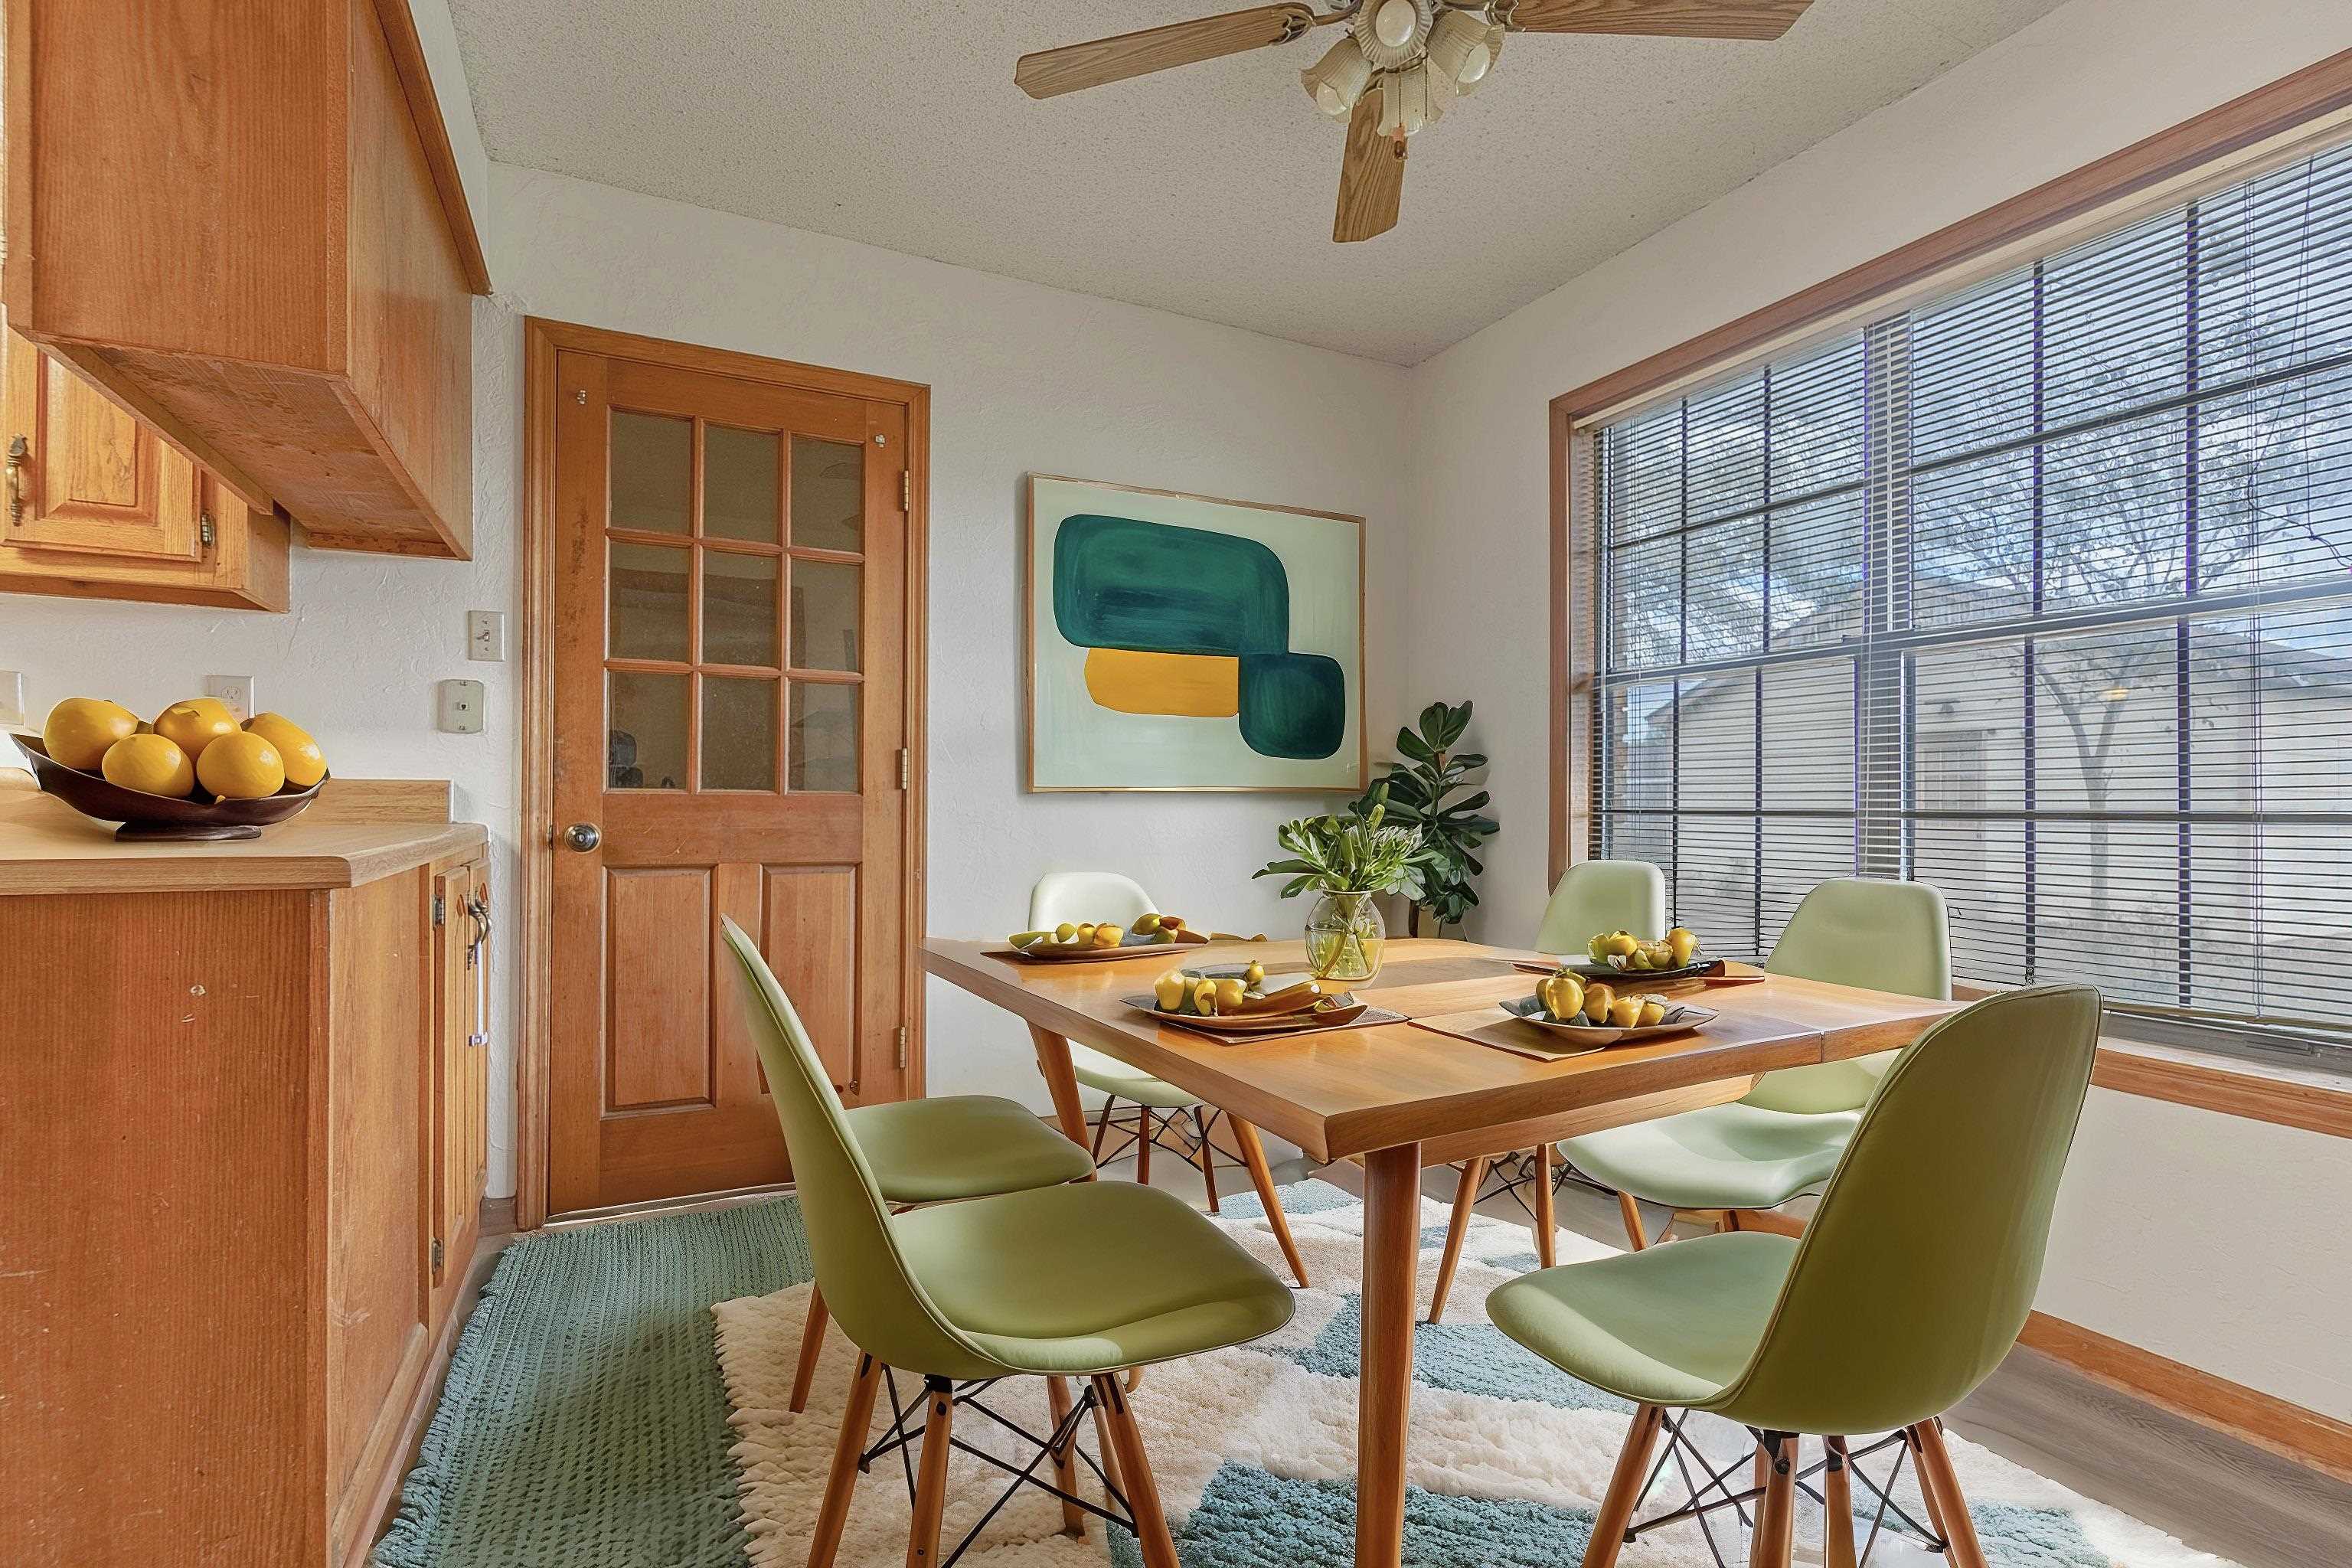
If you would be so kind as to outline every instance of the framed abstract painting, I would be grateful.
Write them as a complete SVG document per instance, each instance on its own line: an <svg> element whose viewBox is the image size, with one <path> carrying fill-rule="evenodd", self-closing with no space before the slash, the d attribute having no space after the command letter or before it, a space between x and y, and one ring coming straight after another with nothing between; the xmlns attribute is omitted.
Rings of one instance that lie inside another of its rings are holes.
<svg viewBox="0 0 2352 1568"><path fill-rule="evenodd" d="M1032 791L1358 791L1365 786L1369 762L1363 715L1363 519L1352 516L1032 474L1025 543L1028 786Z"/></svg>

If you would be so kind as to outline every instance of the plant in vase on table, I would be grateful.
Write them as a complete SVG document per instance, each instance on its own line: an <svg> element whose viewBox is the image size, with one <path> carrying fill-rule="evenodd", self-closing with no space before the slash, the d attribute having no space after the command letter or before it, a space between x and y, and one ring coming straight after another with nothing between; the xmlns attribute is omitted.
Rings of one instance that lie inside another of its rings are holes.
<svg viewBox="0 0 2352 1568"><path fill-rule="evenodd" d="M1317 979L1367 981L1378 973L1388 932L1374 898L1404 888L1423 837L1419 828L1387 825L1386 786L1378 786L1345 812L1289 821L1276 830L1277 844L1289 854L1266 865L1255 876L1289 876L1280 893L1286 899L1311 890L1318 895L1304 927L1308 968Z"/></svg>

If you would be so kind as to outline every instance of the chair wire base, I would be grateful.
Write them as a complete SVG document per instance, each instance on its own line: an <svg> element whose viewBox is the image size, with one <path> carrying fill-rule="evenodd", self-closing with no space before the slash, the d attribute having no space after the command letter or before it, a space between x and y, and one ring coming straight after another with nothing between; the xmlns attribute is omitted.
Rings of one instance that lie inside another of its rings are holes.
<svg viewBox="0 0 2352 1568"><path fill-rule="evenodd" d="M1717 1568L1730 1568L1730 1562L1715 1538L1710 1516L1729 1508L1743 1529L1755 1528L1748 1506L1762 1500L1766 1488L1756 1484L1734 1492L1727 1479L1753 1463L1751 1455L1738 1456L1717 1469L1685 1432L1685 1417L1661 1413L1666 1445L1642 1487L1639 1496L1645 1500L1671 1462L1680 1471L1690 1500L1672 1511L1627 1526L1624 1541L1631 1545L1643 1533L1687 1520L1696 1520ZM1878 1500L1870 1531L1857 1558L1857 1568L1864 1568L1891 1513L1928 1552L1943 1554L1949 1545L1945 1535L1915 1519L1892 1495L1911 1450L1907 1434L1899 1430L1862 1449L1849 1451L1825 1446L1825 1458L1796 1474L1796 1489L1827 1510L1826 1498L1809 1483L1812 1478L1843 1466ZM1898 1450L1883 1484L1867 1474L1858 1461L1891 1447ZM1793 1436L1748 1428L1759 1447L1777 1452L1780 1444L1795 1444Z"/></svg>
<svg viewBox="0 0 2352 1568"><path fill-rule="evenodd" d="M1211 1188L1212 1213L1217 1212L1213 1171L1217 1168L1248 1171L1246 1163L1214 1145L1210 1134L1223 1112L1200 1105L1184 1110L1158 1111L1139 1104L1128 1110L1114 1110L1122 1101L1108 1097L1096 1119L1096 1130L1091 1152L1097 1168L1133 1155L1144 1141L1170 1151L1203 1173ZM1114 1133L1118 1138L1106 1152L1106 1141Z"/></svg>
<svg viewBox="0 0 2352 1568"><path fill-rule="evenodd" d="M1035 1451L1025 1466L1016 1466L951 1435L950 1447L1012 1476L1013 1479L939 1565L950 1568L1024 1485L1033 1487L1139 1536L1127 1497L1089 1453L1076 1443L1078 1430L1098 1404L1091 1381L1084 1379L1069 1413L1045 1436L1037 1435L981 1400L999 1378L955 1383L944 1378L926 1379L921 1396L902 1403L892 1369L882 1367L893 1416L891 1426L875 1444L861 1453L857 1468L864 1473L876 1459L894 1451L899 1453L910 1505L915 1502L917 1487L911 1450L924 1437L925 1425L909 1421L925 1408L930 1393L947 1392L955 1405L976 1412ZM1061 1489L1034 1473L1046 1460L1073 1455L1093 1472L1117 1512Z"/></svg>

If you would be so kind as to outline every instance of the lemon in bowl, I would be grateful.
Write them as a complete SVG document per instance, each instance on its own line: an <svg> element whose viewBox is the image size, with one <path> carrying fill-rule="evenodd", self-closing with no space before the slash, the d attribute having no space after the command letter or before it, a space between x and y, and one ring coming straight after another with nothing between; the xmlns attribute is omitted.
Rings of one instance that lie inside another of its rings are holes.
<svg viewBox="0 0 2352 1568"><path fill-rule="evenodd" d="M152 732L131 735L114 742L101 758L100 772L110 784L145 794L173 798L187 797L196 784L195 769L184 751L173 741Z"/></svg>
<svg viewBox="0 0 2352 1568"><path fill-rule="evenodd" d="M257 799L277 794L288 781L284 761L275 747L261 735L232 729L231 732L212 741L195 760L196 779L205 789L222 799Z"/></svg>
<svg viewBox="0 0 2352 1568"><path fill-rule="evenodd" d="M43 723L42 743L49 758L63 766L88 773L98 770L110 747L138 731L139 721L130 710L112 701L89 698L69 698L56 704Z"/></svg>
<svg viewBox="0 0 2352 1568"><path fill-rule="evenodd" d="M215 698L194 698L173 703L158 715L152 726L155 733L173 742L200 764L204 753L215 741L239 733L236 718L225 703Z"/></svg>
<svg viewBox="0 0 2352 1568"><path fill-rule="evenodd" d="M321 750L311 735L281 714L270 710L247 721L244 726L245 733L260 736L277 751L282 762L286 783L304 790L317 784L326 775L327 767Z"/></svg>

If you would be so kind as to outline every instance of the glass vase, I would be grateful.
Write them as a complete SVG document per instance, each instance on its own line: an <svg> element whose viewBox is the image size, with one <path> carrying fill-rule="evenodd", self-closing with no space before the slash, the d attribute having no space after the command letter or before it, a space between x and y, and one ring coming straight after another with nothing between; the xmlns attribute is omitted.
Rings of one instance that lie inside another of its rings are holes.
<svg viewBox="0 0 2352 1568"><path fill-rule="evenodd" d="M1319 895L1308 914L1304 931L1307 958L1311 974L1318 979L1353 983L1368 981L1379 973L1387 938L1386 924L1370 891L1329 891Z"/></svg>

